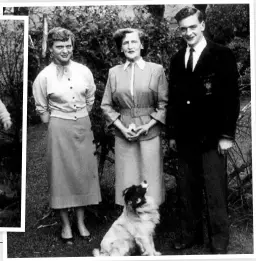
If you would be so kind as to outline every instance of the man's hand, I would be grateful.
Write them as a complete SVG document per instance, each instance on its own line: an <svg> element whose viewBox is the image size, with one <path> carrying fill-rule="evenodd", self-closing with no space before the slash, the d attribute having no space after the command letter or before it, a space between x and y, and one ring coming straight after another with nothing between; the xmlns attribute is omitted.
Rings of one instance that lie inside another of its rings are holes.
<svg viewBox="0 0 256 261"><path fill-rule="evenodd" d="M176 152L177 150L176 141L173 139L172 138L169 142L169 145L170 149L171 149Z"/></svg>
<svg viewBox="0 0 256 261"><path fill-rule="evenodd" d="M233 144L233 141L229 139L222 139L219 141L218 148L218 152L223 155L226 153L228 149L232 148Z"/></svg>

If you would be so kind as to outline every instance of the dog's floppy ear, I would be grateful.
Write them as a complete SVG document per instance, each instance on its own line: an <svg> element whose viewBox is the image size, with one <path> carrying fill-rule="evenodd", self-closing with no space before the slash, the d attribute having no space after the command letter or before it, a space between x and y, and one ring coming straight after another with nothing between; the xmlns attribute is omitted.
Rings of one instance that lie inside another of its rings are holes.
<svg viewBox="0 0 256 261"><path fill-rule="evenodd" d="M123 195L122 193L123 197L124 197L127 192L129 188L127 188L123 190Z"/></svg>
<svg viewBox="0 0 256 261"><path fill-rule="evenodd" d="M131 191L137 186L133 185L129 187L127 187L127 188L123 190L123 196L125 196L128 191Z"/></svg>

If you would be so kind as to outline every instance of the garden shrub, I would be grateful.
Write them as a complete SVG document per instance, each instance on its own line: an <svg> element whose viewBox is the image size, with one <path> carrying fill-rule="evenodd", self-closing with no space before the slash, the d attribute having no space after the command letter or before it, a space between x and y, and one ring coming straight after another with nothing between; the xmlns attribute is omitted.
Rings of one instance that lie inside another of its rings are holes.
<svg viewBox="0 0 256 261"><path fill-rule="evenodd" d="M22 130L23 89L23 77L24 45L24 22L19 20L0 20L0 65L0 95L1 99L6 106L11 116L11 119L13 124L10 130L4 131L2 125L0 132L0 183L3 189L4 193L1 198L2 202L0 208L4 210L0 212L4 216L6 211L5 207L10 204L16 209L14 211L10 210L6 216L11 218L0 218L0 226L12 226L16 227L20 226L20 211L21 183L22 148L21 144Z"/></svg>
<svg viewBox="0 0 256 261"><path fill-rule="evenodd" d="M48 52L44 60L40 59L42 41L43 19L43 14L48 14L48 25L50 29L56 26L60 26L69 29L75 34L76 40L73 58L76 61L86 65L90 68L94 76L95 82L97 87L94 107L90 116L91 117L96 146L101 157L100 164L100 172L102 172L105 159L109 150L113 151L114 143L112 130L106 128L105 121L100 108L100 105L108 75L109 69L114 66L123 62L122 58L118 54L113 37L114 31L120 28L131 27L143 29L147 33L149 41L149 46L146 60L162 64L168 78L169 64L170 56L178 50L180 39L176 37L177 32L171 28L170 21L165 19L157 20L149 14L146 7L140 6L135 7L136 11L136 15L133 19L120 16L120 6L66 6L61 7L48 7L50 8L29 7L30 23L30 35L32 42L29 51L28 98L28 122L38 122L33 105L34 101L31 92L33 82L36 76L41 69L50 62Z"/></svg>
<svg viewBox="0 0 256 261"><path fill-rule="evenodd" d="M95 104L90 115L92 121L94 136L100 158L100 173L103 173L104 162L110 150L114 152L114 143L112 130L106 128L105 121L100 108L101 101L108 75L108 70L113 66L123 62L118 54L112 37L114 30L125 27L132 27L144 29L149 38L149 44L148 53L145 60L163 64L167 78L169 73L169 63L172 56L181 46L183 42L175 26L168 20L163 17L162 12L165 8L161 7L156 17L152 11L152 6L134 6L135 13L135 18L124 17L120 16L120 6L63 6L59 7L27 7L30 20L30 33L31 41L29 53L28 99L29 103L28 111L29 123L35 122L34 102L31 92L33 81L40 70L50 62L48 53L45 59L42 59L41 54L42 50L43 14L47 14L49 29L56 26L60 26L69 29L75 34L76 40L73 59L78 62L85 64L90 68L94 76L95 82L97 87ZM213 41L227 45L231 48L235 55L237 60L239 72L239 84L243 95L250 96L250 55L249 32L249 5L219 5L208 5L206 12L207 34ZM168 173L175 171L175 155L168 153L168 143L163 132L164 139L163 144L165 155L165 171ZM247 136L250 136L250 122L248 119L249 110L247 109L246 113ZM239 132L244 131L239 126ZM236 166L238 171L240 166ZM238 197L242 195L238 193Z"/></svg>

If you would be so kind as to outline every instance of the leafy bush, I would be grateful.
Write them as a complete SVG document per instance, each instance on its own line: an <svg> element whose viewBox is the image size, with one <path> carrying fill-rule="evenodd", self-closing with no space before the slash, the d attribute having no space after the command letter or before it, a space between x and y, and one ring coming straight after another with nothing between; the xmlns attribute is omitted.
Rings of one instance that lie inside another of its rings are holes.
<svg viewBox="0 0 256 261"><path fill-rule="evenodd" d="M239 85L241 96L241 110L237 125L236 144L228 154L228 163L227 167L229 186L229 197L228 199L231 212L236 214L233 216L242 216L243 223L249 223L252 227L252 169L251 146L251 105L250 101L251 85L250 60L250 45L249 22L249 4L243 4L237 5L231 4L229 5L213 5L206 11L208 31L213 40L219 43L227 45L233 52L236 58L239 75Z"/></svg>
<svg viewBox="0 0 256 261"><path fill-rule="evenodd" d="M234 36L245 37L249 35L249 4L227 4L223 5L217 4L218 5L213 5L207 10L206 15L206 21L210 35L214 41L224 44L230 43L233 40Z"/></svg>
<svg viewBox="0 0 256 261"><path fill-rule="evenodd" d="M39 71L50 62L49 51L44 59L41 58L42 46L43 18L43 14L47 14L49 29L59 26L69 29L75 34L76 40L73 58L76 61L87 65L92 71L97 86L95 103L91 115L93 129L95 140L100 156L100 172L102 172L105 159L109 150L113 150L114 144L112 130L106 129L104 117L101 112L100 105L108 75L109 69L115 65L123 62L121 57L119 57L113 38L114 31L120 28L128 27L141 28L148 34L149 44L148 53L146 59L163 65L168 76L169 59L171 55L177 51L180 39L176 37L176 33L172 28L169 20L163 19L156 19L149 14L147 6L135 6L135 18L120 17L120 6L62 6L60 7L29 7L28 10L30 21L30 32L31 42L29 52L28 87L28 122L33 123L38 122L34 108L34 100L32 96L32 84Z"/></svg>
<svg viewBox="0 0 256 261"><path fill-rule="evenodd" d="M13 135L18 143L20 139L20 133L22 122L22 113L23 91L23 58L24 48L23 44L24 40L24 25L23 21L15 21L1 20L0 27L1 44L0 47L0 61L1 65L0 72L0 93L1 97L8 108L8 109L11 114L12 120L14 123L14 131Z"/></svg>
<svg viewBox="0 0 256 261"><path fill-rule="evenodd" d="M48 18L49 29L56 26L61 26L69 29L76 35L76 43L73 57L75 61L85 64L92 70L97 88L96 93L96 100L91 115L95 140L100 158L100 173L103 172L104 163L110 150L113 152L114 143L112 130L107 129L105 125L105 121L101 112L100 105L106 82L109 68L123 61L118 55L112 36L114 31L119 28L128 27L132 27L144 29L149 38L149 47L146 59L163 65L168 79L170 57L180 48L182 41L175 27L170 20L163 18L163 6L159 7L159 11L155 16L151 6L135 6L134 9L135 18L124 17L120 16L120 7L125 8L125 6L78 6L44 7L31 7L27 8L30 20L30 33L31 41L29 53L29 100L28 116L31 123L35 120L34 103L31 93L32 84L36 76L41 69L50 62L48 53L45 59L41 58L42 47L43 14L47 14ZM206 11L207 25L208 35L215 41L229 46L236 56L240 75L239 82L242 94L246 96L250 95L250 66L249 21L249 5L209 5ZM170 173L175 172L175 157L168 153L167 142L163 133L164 140L165 164L165 172ZM234 155L229 158L229 173L233 173L234 169L239 171L242 158L247 152L240 153L233 151ZM250 142L250 120L245 121L240 119L238 126L238 133L246 132L247 142ZM238 199L234 195L241 195L244 191L240 190L241 193L235 193L229 198ZM250 115L250 109L246 108L246 120ZM234 183L233 175L230 175L230 182ZM240 144L233 149L240 151ZM247 158L246 161L251 162L251 158ZM250 171L249 163L246 170ZM234 158L236 163L232 164Z"/></svg>
<svg viewBox="0 0 256 261"><path fill-rule="evenodd" d="M19 226L20 218L20 210L19 206L20 202L21 180L21 153L22 155L21 144L23 96L23 82L24 38L24 22L17 20L0 20L0 65L0 96L10 113L13 124L12 128L8 132L0 130L0 184L3 184L4 190L1 200L2 200L0 208L5 207L7 203L15 203L16 209L12 219L7 222L8 224L0 224L4 226ZM11 216L10 209L9 211L7 217ZM1 214L4 216L4 210ZM0 220L2 223L2 217Z"/></svg>

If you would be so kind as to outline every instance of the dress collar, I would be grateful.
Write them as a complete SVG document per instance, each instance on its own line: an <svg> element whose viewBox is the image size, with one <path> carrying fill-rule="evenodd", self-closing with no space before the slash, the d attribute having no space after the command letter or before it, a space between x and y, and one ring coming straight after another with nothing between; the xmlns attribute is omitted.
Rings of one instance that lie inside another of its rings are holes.
<svg viewBox="0 0 256 261"><path fill-rule="evenodd" d="M64 65L55 64L57 63L52 62L53 64L56 68L57 78L60 79L62 78L64 74L68 76L69 77L71 77L71 66L72 62L70 59L70 62L68 64L63 66Z"/></svg>
<svg viewBox="0 0 256 261"><path fill-rule="evenodd" d="M141 58L135 62L141 70L144 70L145 66L145 61ZM127 60L124 65L124 70L128 69L126 68L133 62L131 62Z"/></svg>

